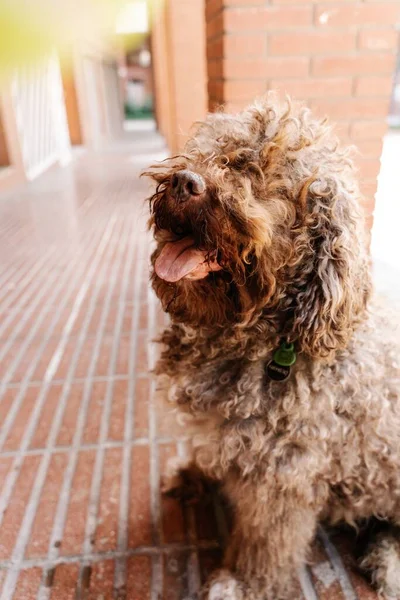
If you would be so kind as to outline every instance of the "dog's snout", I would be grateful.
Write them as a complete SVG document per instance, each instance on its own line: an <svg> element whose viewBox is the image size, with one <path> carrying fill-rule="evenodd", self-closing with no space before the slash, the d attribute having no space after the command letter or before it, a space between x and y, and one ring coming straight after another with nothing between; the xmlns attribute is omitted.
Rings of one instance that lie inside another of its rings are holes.
<svg viewBox="0 0 400 600"><path fill-rule="evenodd" d="M200 196L205 190L205 182L201 175L198 174L189 170L182 170L177 172L172 176L171 183L171 192L175 199L180 202L185 201L195 196Z"/></svg>

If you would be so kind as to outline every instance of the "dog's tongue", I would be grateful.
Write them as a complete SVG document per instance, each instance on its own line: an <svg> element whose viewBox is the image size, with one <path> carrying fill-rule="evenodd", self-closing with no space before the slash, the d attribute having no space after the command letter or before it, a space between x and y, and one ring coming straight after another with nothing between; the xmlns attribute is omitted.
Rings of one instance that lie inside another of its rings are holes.
<svg viewBox="0 0 400 600"><path fill-rule="evenodd" d="M155 270L158 276L162 279L169 282L177 282L197 269L206 259L206 253L195 248L193 238L187 237L178 241L167 243L163 248L155 263Z"/></svg>

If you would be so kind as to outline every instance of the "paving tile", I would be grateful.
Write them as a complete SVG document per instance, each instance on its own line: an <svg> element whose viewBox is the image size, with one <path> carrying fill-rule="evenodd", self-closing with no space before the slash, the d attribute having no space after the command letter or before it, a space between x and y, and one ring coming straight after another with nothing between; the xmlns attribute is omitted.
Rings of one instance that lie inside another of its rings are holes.
<svg viewBox="0 0 400 600"><path fill-rule="evenodd" d="M50 600L74 600L77 585L79 569L78 565L74 564L60 564L55 569L53 582L51 588Z"/></svg>
<svg viewBox="0 0 400 600"><path fill-rule="evenodd" d="M117 545L120 491L121 483L122 453L122 448L107 449L104 456L103 474L99 502L96 533L94 543L94 550L100 552L116 550Z"/></svg>
<svg viewBox="0 0 400 600"><path fill-rule="evenodd" d="M146 556L133 556L128 559L127 564L127 583L126 587L127 597L130 600L150 600L151 586L151 565L150 558Z"/></svg>
<svg viewBox="0 0 400 600"><path fill-rule="evenodd" d="M38 456L27 456L24 461L18 477L0 528L0 559L10 559L25 514L25 510L31 493L40 459Z"/></svg>
<svg viewBox="0 0 400 600"><path fill-rule="evenodd" d="M69 501L64 533L62 538L60 548L60 554L65 555L71 554L73 555L81 553L84 540L87 513L89 500L91 481L95 459L95 453L91 451L80 452L78 459L75 474L73 479L71 493Z"/></svg>
<svg viewBox="0 0 400 600"><path fill-rule="evenodd" d="M54 454L51 459L46 478L42 491L37 511L33 523L29 542L25 551L25 557L30 558L42 556L46 556L48 551L51 534L59 498L59 492L61 487L68 458L67 453L61 454Z"/></svg>
<svg viewBox="0 0 400 600"><path fill-rule="evenodd" d="M37 567L32 568L24 570L20 572L16 589L14 593L13 600L36 600L41 580L42 574L42 569Z"/></svg>
<svg viewBox="0 0 400 600"><path fill-rule="evenodd" d="M114 578L114 561L110 560L97 562L92 565L92 567L88 592L86 600L113 600Z"/></svg>
<svg viewBox="0 0 400 600"><path fill-rule="evenodd" d="M128 539L129 547L135 547L149 545L152 543L152 536L150 486L149 476L150 464L150 454L148 445L142 446L133 446L131 454L131 481L130 500L128 530Z"/></svg>

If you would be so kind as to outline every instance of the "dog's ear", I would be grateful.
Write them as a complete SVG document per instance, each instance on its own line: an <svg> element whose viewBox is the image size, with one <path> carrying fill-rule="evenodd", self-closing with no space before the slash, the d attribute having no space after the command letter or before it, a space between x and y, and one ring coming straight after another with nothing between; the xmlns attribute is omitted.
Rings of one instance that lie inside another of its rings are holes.
<svg viewBox="0 0 400 600"><path fill-rule="evenodd" d="M306 252L307 258L297 265L297 277L294 310L291 332L293 339L298 341L299 349L312 356L328 356L334 351L345 347L356 325L363 317L371 286L370 281L369 264L366 248L363 221L357 195L354 191L347 190L340 179L331 176L323 181L317 180L311 185L307 185L306 193L300 194L300 201L304 203L303 209L304 219L301 235L301 245L309 247Z"/></svg>

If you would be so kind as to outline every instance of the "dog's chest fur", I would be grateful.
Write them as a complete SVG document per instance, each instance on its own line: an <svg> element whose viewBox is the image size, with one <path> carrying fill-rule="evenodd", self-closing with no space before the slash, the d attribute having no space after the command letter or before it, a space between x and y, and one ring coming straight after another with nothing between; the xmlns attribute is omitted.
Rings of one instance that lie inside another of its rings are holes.
<svg viewBox="0 0 400 600"><path fill-rule="evenodd" d="M389 332L391 324L373 318L360 328L349 347L329 362L312 360L300 354L288 380L284 382L271 382L266 375L266 367L274 349L275 340L268 341L256 336L244 343L201 339L179 327L172 327L164 336L165 349L157 371L163 375L169 399L197 427L194 440L196 460L201 468L212 477L223 479L232 472L258 480L270 478L283 487L296 485L296 480L315 482L304 493L310 494L310 501L324 498L330 505L330 515L333 519L361 517L374 505L380 489L381 503L378 509L386 513L389 488L393 497L400 497L398 474L400 467L400 414L398 357ZM354 500L360 497L359 514L354 515ZM346 514L347 504L352 506L352 514Z"/></svg>

